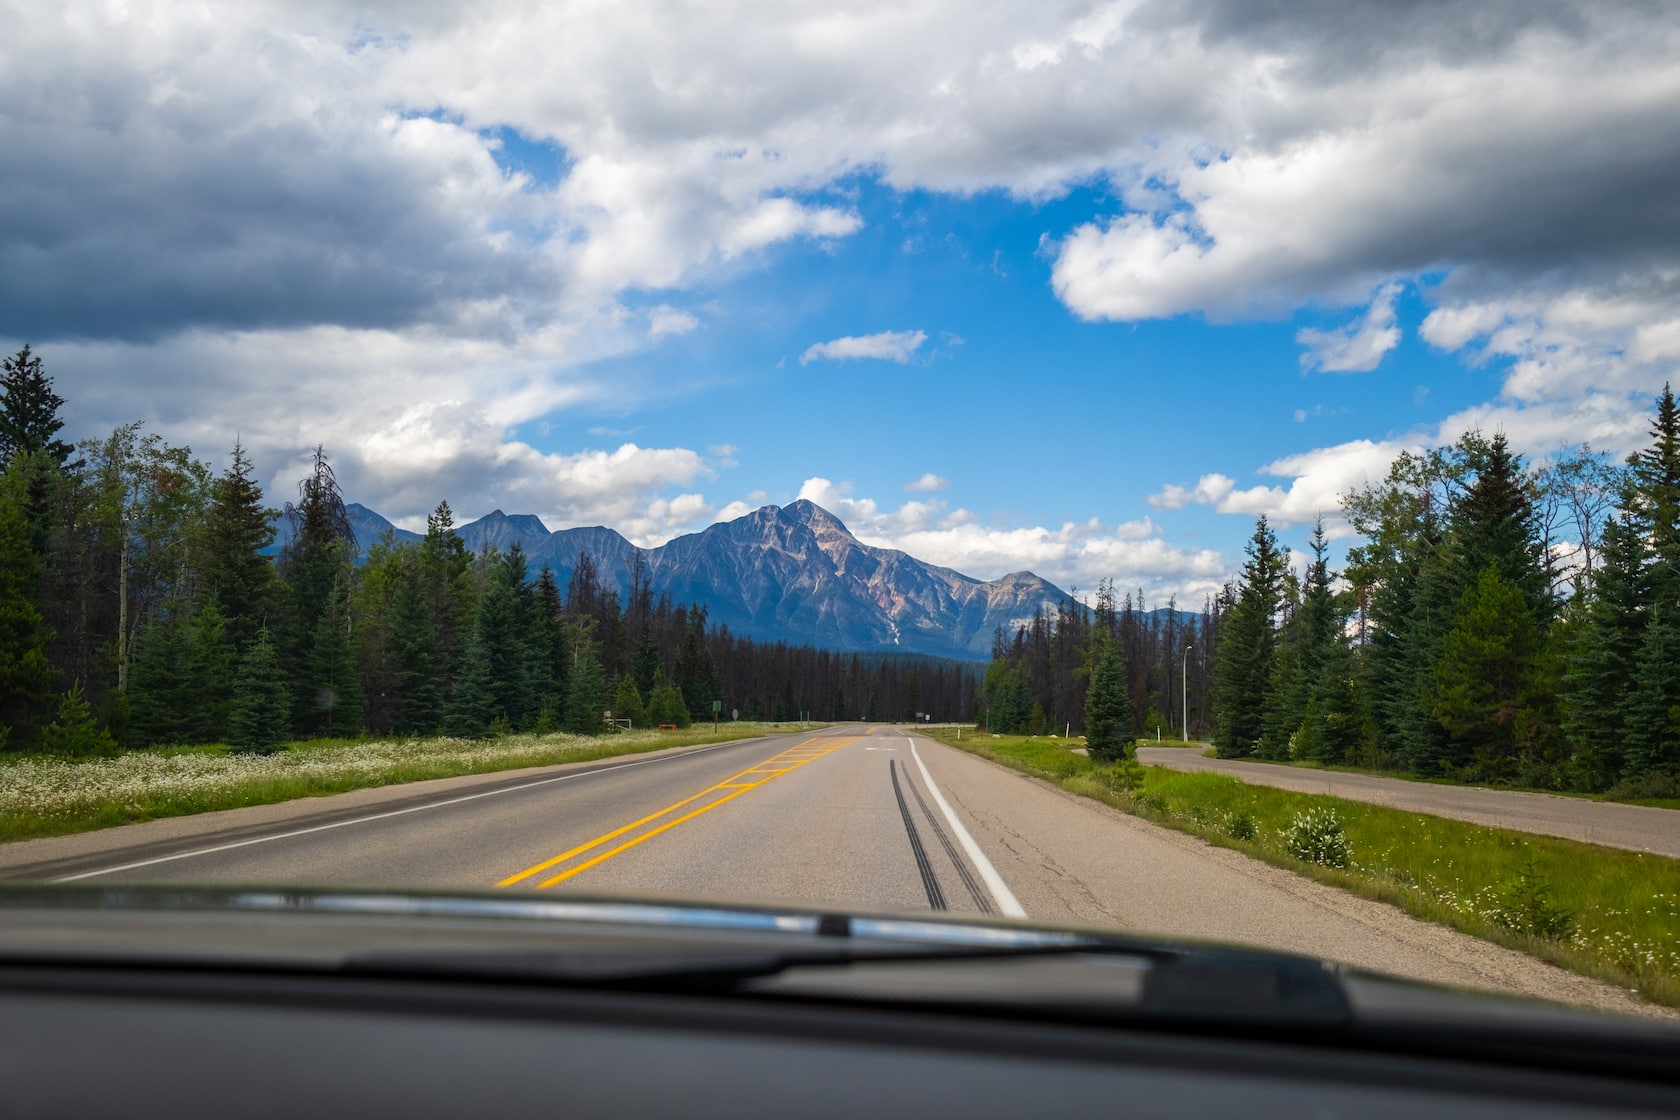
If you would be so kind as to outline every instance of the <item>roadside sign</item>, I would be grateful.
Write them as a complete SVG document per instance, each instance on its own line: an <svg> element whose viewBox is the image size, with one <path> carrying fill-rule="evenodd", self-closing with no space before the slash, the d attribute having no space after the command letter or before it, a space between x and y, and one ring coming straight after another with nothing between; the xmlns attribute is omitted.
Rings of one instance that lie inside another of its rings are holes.
<svg viewBox="0 0 1680 1120"><path fill-rule="evenodd" d="M712 710L715 712L721 712L723 706L721 700L712 700Z"/></svg>

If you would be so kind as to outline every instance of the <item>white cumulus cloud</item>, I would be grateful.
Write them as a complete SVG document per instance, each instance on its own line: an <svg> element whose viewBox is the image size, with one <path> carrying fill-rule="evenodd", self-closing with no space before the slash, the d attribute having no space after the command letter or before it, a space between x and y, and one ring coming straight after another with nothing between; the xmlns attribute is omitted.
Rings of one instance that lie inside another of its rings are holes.
<svg viewBox="0 0 1680 1120"><path fill-rule="evenodd" d="M809 346L800 357L801 366L817 360L838 360L869 359L908 363L928 337L923 330L909 331L892 331L860 336L847 336Z"/></svg>
<svg viewBox="0 0 1680 1120"><path fill-rule="evenodd" d="M1362 318L1342 328L1329 330L1304 328L1297 333L1297 341L1307 349L1300 359L1304 369L1326 372L1367 372L1376 368L1386 354L1399 345L1401 338L1395 307L1401 286L1392 283L1383 286L1376 294Z"/></svg>

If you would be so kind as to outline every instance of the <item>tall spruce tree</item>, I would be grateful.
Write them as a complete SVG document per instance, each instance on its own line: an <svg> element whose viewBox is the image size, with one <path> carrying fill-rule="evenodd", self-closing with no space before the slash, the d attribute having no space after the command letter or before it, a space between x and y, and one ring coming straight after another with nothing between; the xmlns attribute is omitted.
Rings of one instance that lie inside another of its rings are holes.
<svg viewBox="0 0 1680 1120"><path fill-rule="evenodd" d="M1129 756L1134 738L1133 715L1125 683L1125 676L1113 642L1100 628L1095 634L1090 654L1090 670L1083 712L1087 753L1094 760L1104 762L1121 761Z"/></svg>
<svg viewBox="0 0 1680 1120"><path fill-rule="evenodd" d="M442 720L446 695L446 677L428 590L419 578L418 561L410 558L394 590L392 612L392 643L398 701L395 728L401 734L422 735L436 732Z"/></svg>
<svg viewBox="0 0 1680 1120"><path fill-rule="evenodd" d="M442 728L444 734L455 738L476 739L485 737L496 715L489 655L481 639L476 634L469 642L455 676Z"/></svg>
<svg viewBox="0 0 1680 1120"><path fill-rule="evenodd" d="M254 477L254 469L240 442L236 440L227 470L215 481L204 538L203 581L205 592L215 598L225 622L228 645L242 653L266 622L275 605L276 579L272 562L260 551L271 544L275 534L274 513L264 507L262 490Z"/></svg>
<svg viewBox="0 0 1680 1120"><path fill-rule="evenodd" d="M293 722L307 733L328 737L352 735L363 726L363 694L353 645L348 573L341 571L336 576L316 620L316 629L309 643L304 663L306 676L304 692L314 710Z"/></svg>
<svg viewBox="0 0 1680 1120"><path fill-rule="evenodd" d="M236 750L253 753L271 753L283 747L290 735L291 690L276 650L264 626L258 633L241 658L234 686L229 725L228 741Z"/></svg>
<svg viewBox="0 0 1680 1120"><path fill-rule="evenodd" d="M1248 557L1235 592L1235 602L1223 626L1215 661L1214 712L1216 749L1222 757L1238 757L1254 753L1264 734L1276 641L1275 624L1288 557L1263 515L1245 551Z"/></svg>
<svg viewBox="0 0 1680 1120"><path fill-rule="evenodd" d="M32 747L52 701L53 674L47 658L48 635L42 630L42 620L34 601L37 588L38 562L25 518L9 478L0 488L0 745L15 749Z"/></svg>
<svg viewBox="0 0 1680 1120"><path fill-rule="evenodd" d="M1585 602L1571 605L1581 618L1564 654L1565 676L1561 695L1565 705L1564 726L1575 751L1577 784L1600 790L1620 779L1626 762L1625 751L1632 736L1627 722L1639 687L1639 669L1650 597L1649 572L1645 564L1646 540L1627 509L1633 503L1624 496L1623 511L1607 519L1601 536L1599 559L1591 589L1584 591Z"/></svg>
<svg viewBox="0 0 1680 1120"><path fill-rule="evenodd" d="M0 359L0 464L9 463L18 452L49 457L56 466L63 467L73 451L72 445L56 438L64 423L58 414L66 402L52 390L51 379L45 374L42 361L26 343L15 356Z"/></svg>
<svg viewBox="0 0 1680 1120"><path fill-rule="evenodd" d="M299 483L299 502L288 504L285 512L293 534L281 556L280 573L287 589L287 609L281 614L285 625L277 642L283 663L294 688L292 712L295 733L300 737L312 736L339 722L338 687L345 683L337 635L348 620L332 620L323 627L323 615L334 601L336 583L348 580L356 543L343 498L323 447L315 447L310 474ZM314 646L325 635L333 646L317 658ZM324 672L331 676L330 684L322 679Z"/></svg>

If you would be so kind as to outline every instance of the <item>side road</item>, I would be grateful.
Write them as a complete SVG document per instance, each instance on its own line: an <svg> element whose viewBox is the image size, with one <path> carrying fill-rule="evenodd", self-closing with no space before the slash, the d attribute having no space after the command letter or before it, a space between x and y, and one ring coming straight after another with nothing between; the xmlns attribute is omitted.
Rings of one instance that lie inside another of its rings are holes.
<svg viewBox="0 0 1680 1120"><path fill-rule="evenodd" d="M1206 757L1193 748L1139 747L1136 754L1141 763L1183 771L1209 771L1227 774L1244 782L1306 793L1323 794L1467 822L1680 858L1680 811L1527 792L1427 783L1363 774L1307 769L1266 763Z"/></svg>

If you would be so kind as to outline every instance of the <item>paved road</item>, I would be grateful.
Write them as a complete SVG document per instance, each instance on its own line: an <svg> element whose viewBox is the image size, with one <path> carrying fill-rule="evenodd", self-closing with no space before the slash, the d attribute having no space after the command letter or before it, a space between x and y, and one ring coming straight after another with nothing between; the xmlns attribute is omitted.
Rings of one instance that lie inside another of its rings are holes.
<svg viewBox="0 0 1680 1120"><path fill-rule="evenodd" d="M916 912L979 912L1269 946L1401 975L1627 1010L1647 1010L1627 993L1462 935L1115 811L900 729L854 727L516 773L417 784L139 825L0 847L0 877L155 882L341 884L671 895Z"/></svg>
<svg viewBox="0 0 1680 1120"><path fill-rule="evenodd" d="M1183 771L1210 771L1228 774L1245 782L1302 792L1323 794L1469 822L1680 858L1680 811L1517 791L1446 785L1375 776L1206 757L1194 748L1138 747L1139 761Z"/></svg>

